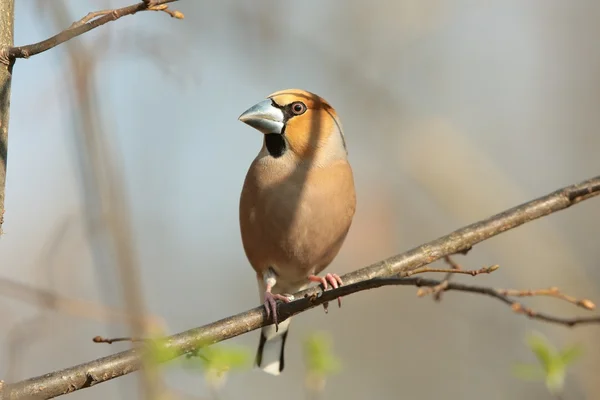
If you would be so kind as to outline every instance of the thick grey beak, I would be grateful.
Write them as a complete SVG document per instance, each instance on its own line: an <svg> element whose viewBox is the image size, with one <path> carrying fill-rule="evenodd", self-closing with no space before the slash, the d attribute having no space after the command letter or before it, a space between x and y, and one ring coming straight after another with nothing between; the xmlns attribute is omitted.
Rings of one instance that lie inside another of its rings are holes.
<svg viewBox="0 0 600 400"><path fill-rule="evenodd" d="M272 133L281 134L284 126L284 116L282 111L278 108L273 106L271 100L267 99L256 104L240 115L239 120L260 131L265 134L270 134Z"/></svg>

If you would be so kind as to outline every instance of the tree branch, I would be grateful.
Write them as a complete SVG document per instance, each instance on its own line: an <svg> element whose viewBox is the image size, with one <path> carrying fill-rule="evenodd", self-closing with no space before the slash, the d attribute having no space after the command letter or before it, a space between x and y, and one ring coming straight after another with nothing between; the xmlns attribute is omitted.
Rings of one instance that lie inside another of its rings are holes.
<svg viewBox="0 0 600 400"><path fill-rule="evenodd" d="M44 52L80 35L100 26L118 19L125 16L134 14L141 11L161 11L166 12L173 17L180 19L183 18L183 14L177 11L172 11L168 9L167 3L171 3L178 0L146 0L139 3L117 9L99 11L90 13L80 20L74 23L68 28L54 36L38 43L16 47L9 47L0 57L0 62L8 65L9 63L17 58L26 58Z"/></svg>
<svg viewBox="0 0 600 400"><path fill-rule="evenodd" d="M320 287L313 287L295 294L297 301L279 305L280 321L341 296L372 288L390 285L404 285L434 287L440 285L441 281L418 278L399 278L393 276L401 276L446 256L466 251L474 245L508 230L561 210L600 194L600 176L569 186L486 219L467 226L430 242L372 265L342 276L347 285L321 293ZM1 399L20 399L29 397L50 398L94 385L138 370L142 364L142 358L145 353L143 348L137 348L13 384L5 385L0 395ZM248 332L272 323L267 318L263 307L259 306L250 310L207 325L186 331L167 338L166 346L170 349L170 358L197 350L201 346L213 344ZM483 294L494 297L510 306L515 311L539 320L573 326L580 324L600 323L600 317L565 319L537 313L512 300L495 289L478 287L448 282L445 289Z"/></svg>
<svg viewBox="0 0 600 400"><path fill-rule="evenodd" d="M5 63L0 63L0 235L3 233L2 228L4 217L5 191L7 167L8 131L10 111L10 100L13 62L7 62ZM14 26L14 0L2 0L0 3L0 49L5 49L13 46ZM4 53L0 50L0 61Z"/></svg>
<svg viewBox="0 0 600 400"><path fill-rule="evenodd" d="M97 27L127 15L132 15L140 11L160 11L165 12L175 18L181 19L185 16L181 12L168 9L168 4L178 0L145 0L139 3L118 9L98 11L90 13L85 17L74 23L70 27L50 38L34 44L17 47L13 47L14 19L14 0L0 0L0 236L3 232L5 189L7 165L8 133L10 96L13 62L18 58L26 58L44 52Z"/></svg>
<svg viewBox="0 0 600 400"><path fill-rule="evenodd" d="M514 312L528 316L529 318L571 327L584 324L600 324L600 316L586 317L563 318L537 312L511 299L509 296L522 297L524 292L528 296L542 296L547 295L547 291L558 291L557 288L524 291L500 289L457 283L451 283L446 280L437 280L421 278L405 278L394 277L390 278L375 278L350 285L327 291L325 295L305 297L306 301L314 303L309 308L315 307L339 296L343 296L365 290L388 286L414 286L420 288L417 292L417 296L422 296L421 292L424 288L429 289L442 286L444 291L455 291L479 294L495 298L508 305ZM132 337L105 338L97 335L92 339L94 343L102 343L111 344L117 342L140 342L151 343L153 339ZM595 309L595 305L591 301L586 299L573 301L570 296L556 297L589 310ZM304 311L304 306L299 304L300 312Z"/></svg>

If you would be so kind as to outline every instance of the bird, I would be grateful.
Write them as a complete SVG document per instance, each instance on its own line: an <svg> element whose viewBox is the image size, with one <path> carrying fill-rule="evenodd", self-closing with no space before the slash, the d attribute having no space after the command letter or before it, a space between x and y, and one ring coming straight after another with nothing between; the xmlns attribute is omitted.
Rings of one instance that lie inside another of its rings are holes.
<svg viewBox="0 0 600 400"><path fill-rule="evenodd" d="M279 375L284 369L284 350L291 318L278 323L276 299L287 303L293 300L293 294L306 288L313 282L319 283L323 290L340 287L344 281L335 273L318 276L337 256L349 231L356 210L356 197L353 171L349 162L346 141L340 120L335 110L326 100L311 92L299 89L287 89L273 93L241 114L238 119L263 134L262 147L248 169L240 195L239 218L241 237L245 254L256 274L260 299L268 318L272 315L273 323L262 328L254 365L271 375ZM338 297L338 307L342 303ZM327 303L323 306L327 313Z"/></svg>

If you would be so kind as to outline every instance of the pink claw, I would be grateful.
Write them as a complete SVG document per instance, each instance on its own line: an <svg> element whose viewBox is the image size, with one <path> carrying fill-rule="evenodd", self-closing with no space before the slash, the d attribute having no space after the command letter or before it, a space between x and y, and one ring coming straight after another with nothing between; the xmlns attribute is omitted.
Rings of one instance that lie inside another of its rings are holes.
<svg viewBox="0 0 600 400"><path fill-rule="evenodd" d="M319 283L323 286L323 290L328 290L328 282L334 290L343 285L343 282L339 275L334 273L327 273L324 277L320 277L315 275L311 275L308 277L309 281ZM328 303L323 304L326 314L328 311ZM338 297L338 307L341 307L341 297Z"/></svg>
<svg viewBox="0 0 600 400"><path fill-rule="evenodd" d="M273 322L276 328L276 333L278 330L278 326L277 307L276 300L280 300L286 303L291 302L290 298L280 294L274 294L269 291L265 291L265 298L264 305L268 319L273 314Z"/></svg>

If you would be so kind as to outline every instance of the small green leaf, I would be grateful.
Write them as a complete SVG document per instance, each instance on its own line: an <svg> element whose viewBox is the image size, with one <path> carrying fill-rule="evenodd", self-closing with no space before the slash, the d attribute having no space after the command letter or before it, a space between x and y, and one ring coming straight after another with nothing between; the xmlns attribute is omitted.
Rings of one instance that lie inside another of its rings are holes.
<svg viewBox="0 0 600 400"><path fill-rule="evenodd" d="M560 357L563 363L566 365L572 364L573 362L583 354L583 350L581 346L579 345L572 345L560 351Z"/></svg>
<svg viewBox="0 0 600 400"><path fill-rule="evenodd" d="M535 333L527 336L527 343L542 365L546 372L550 368L550 364L557 353L555 349L543 335L539 333Z"/></svg>
<svg viewBox="0 0 600 400"><path fill-rule="evenodd" d="M331 350L331 340L330 336L323 333L314 333L304 340L304 351L306 368L309 373L321 376L332 374L338 372L341 368L341 363L338 358L334 356Z"/></svg>
<svg viewBox="0 0 600 400"><path fill-rule="evenodd" d="M203 349L197 349L193 351L185 354L185 358L182 361L182 366L187 369L192 370L202 370L205 368L205 364L209 361L206 357L202 352Z"/></svg>
<svg viewBox="0 0 600 400"><path fill-rule="evenodd" d="M192 370L202 370L207 377L218 377L223 376L228 372L232 370L241 370L250 367L251 355L248 349L244 347L228 345L226 346L212 345L195 350L186 354L183 364L184 368Z"/></svg>
<svg viewBox="0 0 600 400"><path fill-rule="evenodd" d="M546 375L546 385L551 394L556 394L561 392L563 388L566 374L566 371L563 364L554 366Z"/></svg>
<svg viewBox="0 0 600 400"><path fill-rule="evenodd" d="M581 348L576 345L570 346L558 352L553 345L540 333L535 333L527 336L527 343L537 358L541 365L540 369L543 373L543 377L547 388L551 394L559 394L563 389L568 365L573 363L582 353ZM531 366L517 366L515 370L521 378L526 379L536 376L532 373Z"/></svg>
<svg viewBox="0 0 600 400"><path fill-rule="evenodd" d="M202 354L201 361L206 369L212 369L218 371L228 371L234 369L242 369L250 365L250 353L245 347L233 346L232 345L224 346L213 345L202 350Z"/></svg>

